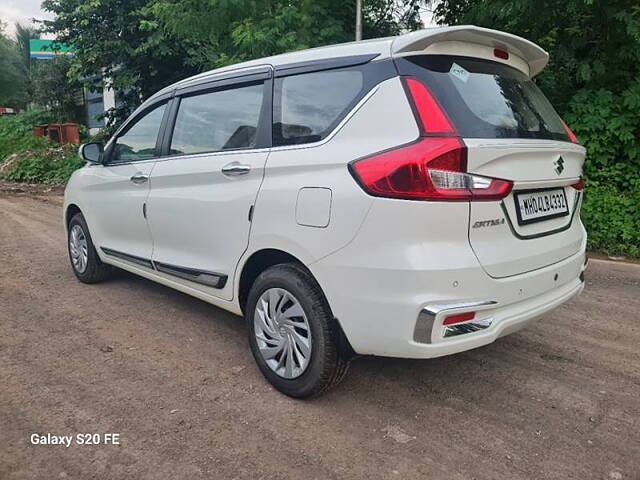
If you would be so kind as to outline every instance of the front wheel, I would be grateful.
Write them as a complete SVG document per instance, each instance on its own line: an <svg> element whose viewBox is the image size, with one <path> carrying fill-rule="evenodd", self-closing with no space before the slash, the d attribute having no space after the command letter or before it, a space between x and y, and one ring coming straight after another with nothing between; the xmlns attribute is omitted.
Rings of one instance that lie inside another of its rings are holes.
<svg viewBox="0 0 640 480"><path fill-rule="evenodd" d="M70 262L75 275L82 283L96 283L104 280L112 273L112 267L103 263L98 256L91 238L88 227L83 215L77 212L72 218L68 226L68 250Z"/></svg>
<svg viewBox="0 0 640 480"><path fill-rule="evenodd" d="M268 269L258 276L251 289L245 310L250 346L254 357L262 373L273 386L286 395L302 398L320 395L343 379L348 369L348 363L339 352L339 327L317 282L304 268L295 264L281 264Z"/></svg>

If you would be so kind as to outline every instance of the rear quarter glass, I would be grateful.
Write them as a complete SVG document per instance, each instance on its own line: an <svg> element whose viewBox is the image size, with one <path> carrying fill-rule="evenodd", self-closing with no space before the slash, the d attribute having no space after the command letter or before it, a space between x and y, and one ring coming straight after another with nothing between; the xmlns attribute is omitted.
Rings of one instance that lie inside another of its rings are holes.
<svg viewBox="0 0 640 480"><path fill-rule="evenodd" d="M400 75L416 77L425 83L452 121L462 137L473 138L526 138L570 141L561 119L539 88L523 73L512 67L488 60L446 55L421 55L395 59Z"/></svg>

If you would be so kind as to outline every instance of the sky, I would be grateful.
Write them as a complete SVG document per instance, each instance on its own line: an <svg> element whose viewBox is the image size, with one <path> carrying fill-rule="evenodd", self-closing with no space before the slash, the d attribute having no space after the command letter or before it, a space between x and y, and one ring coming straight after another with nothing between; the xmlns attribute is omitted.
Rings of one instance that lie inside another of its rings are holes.
<svg viewBox="0 0 640 480"><path fill-rule="evenodd" d="M12 37L15 32L15 23L18 22L25 24L30 24L32 18L43 19L51 19L53 15L40 9L41 0L0 0L0 19L7 24L6 33ZM421 17L426 27L434 26L431 21L431 13L425 9L421 11Z"/></svg>
<svg viewBox="0 0 640 480"><path fill-rule="evenodd" d="M6 24L6 28L5 33L12 37L15 32L15 23L18 22L25 24L31 24L32 18L43 19L51 19L53 15L40 9L41 0L0 0L0 20Z"/></svg>

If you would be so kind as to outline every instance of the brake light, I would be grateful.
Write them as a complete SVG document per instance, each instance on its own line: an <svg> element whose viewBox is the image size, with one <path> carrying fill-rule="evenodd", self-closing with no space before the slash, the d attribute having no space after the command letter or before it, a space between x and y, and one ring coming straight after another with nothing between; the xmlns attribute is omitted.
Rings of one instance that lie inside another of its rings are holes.
<svg viewBox="0 0 640 480"><path fill-rule="evenodd" d="M404 80L408 96L414 108L421 135L415 142L350 163L350 172L365 191L371 195L392 198L415 200L459 201L481 201L498 200L507 196L512 188L513 182L466 173L467 165L467 150L446 114L424 84L413 78Z"/></svg>
<svg viewBox="0 0 640 480"><path fill-rule="evenodd" d="M496 48L494 50L494 56L501 59L507 60L509 59L509 55L508 51Z"/></svg>
<svg viewBox="0 0 640 480"><path fill-rule="evenodd" d="M475 317L475 312L466 312L459 314L448 316L443 320L443 325L449 325L463 322L471 320Z"/></svg>
<svg viewBox="0 0 640 480"><path fill-rule="evenodd" d="M571 185L571 187L578 191L579 191L583 190L585 186L584 180L581 176L577 183L575 183Z"/></svg>
<svg viewBox="0 0 640 480"><path fill-rule="evenodd" d="M571 142L574 143L578 144L580 143L576 136L564 121L562 122L566 132Z"/></svg>

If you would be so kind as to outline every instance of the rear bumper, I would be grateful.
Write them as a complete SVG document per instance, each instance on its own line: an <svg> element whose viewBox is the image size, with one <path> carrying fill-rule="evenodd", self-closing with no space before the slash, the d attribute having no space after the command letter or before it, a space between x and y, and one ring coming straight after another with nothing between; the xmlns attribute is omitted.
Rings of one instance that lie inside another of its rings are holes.
<svg viewBox="0 0 640 480"><path fill-rule="evenodd" d="M460 352L488 344L500 337L516 331L580 293L583 287L582 273L585 266L586 235L575 254L552 265L525 273L504 278L492 278L481 268L468 243L442 237L426 244L422 238L434 237L433 222L428 221L412 223L411 228L416 232L413 238L402 231L407 222L399 219L394 225L358 236L350 245L308 266L323 289L331 307L353 349L360 354L409 358L431 358ZM437 311L447 308L456 312L475 311L479 329L471 325L464 334L447 336L442 322L445 314L425 315L428 310ZM458 222L453 222L443 231L457 240L467 233L453 231ZM450 306L451 304L484 304L468 308ZM451 211L452 218L460 212Z"/></svg>
<svg viewBox="0 0 640 480"><path fill-rule="evenodd" d="M544 294L505 306L494 304L484 307L480 310L474 307L458 309L453 311L477 311L476 317L473 321L447 327L442 324L446 310L441 311L438 315L424 314L430 311L429 306L425 307L418 317L411 347L417 358L430 358L452 354L482 346L490 343L503 336L519 330L577 295L583 290L584 282L577 278L559 288L552 290Z"/></svg>

